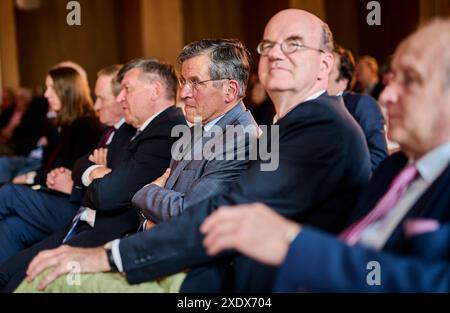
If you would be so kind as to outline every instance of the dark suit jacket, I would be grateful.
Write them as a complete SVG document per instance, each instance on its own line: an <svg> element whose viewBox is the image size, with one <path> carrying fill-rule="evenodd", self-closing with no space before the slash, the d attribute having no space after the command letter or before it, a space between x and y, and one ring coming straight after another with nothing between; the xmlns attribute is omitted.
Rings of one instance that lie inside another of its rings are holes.
<svg viewBox="0 0 450 313"><path fill-rule="evenodd" d="M361 127L365 135L369 149L372 171L376 169L379 164L388 156L387 146L384 128L385 122L380 108L377 102L371 97L367 95L358 94L350 92L345 92L342 96L346 107Z"/></svg>
<svg viewBox="0 0 450 313"><path fill-rule="evenodd" d="M128 144L121 163L110 173L99 179L94 180L88 188L82 202L83 206L96 210L95 228L81 234L84 244L91 242L98 244L106 242L114 238L123 236L128 233L136 231L139 225L138 213L130 208L131 200L134 194L146 184L161 176L170 163L172 144L179 138L171 136L172 128L177 125L186 125L185 119L180 109L173 106L160 113L144 130L141 134Z"/></svg>
<svg viewBox="0 0 450 313"><path fill-rule="evenodd" d="M107 159L107 164L109 168L114 169L123 161L125 148L136 131L136 129L127 123L123 123L120 128L115 131L113 138L109 145L107 145L108 150ZM90 166L95 165L89 158L90 152L77 160L72 169L72 179L74 183L71 194L70 201L76 203L80 203L85 193L86 189L82 182L81 178L83 174ZM102 141L101 139L96 148L100 148L99 145ZM107 131L107 128L102 135L102 138Z"/></svg>
<svg viewBox="0 0 450 313"><path fill-rule="evenodd" d="M275 289L277 291L290 292L302 290L325 292L347 291L366 292L450 292L450 165L440 176L419 199L397 227L380 253L362 246L351 247L332 237L310 228L305 228L294 241L280 270ZM358 200L355 212L349 222L351 224L368 213L387 190L389 184L405 165L408 159L400 152L389 157L380 167ZM418 218L438 221L440 226L437 230L413 236L406 236L405 231L405 222ZM369 271L366 266L371 260L380 263L381 285L370 285L365 282Z"/></svg>
<svg viewBox="0 0 450 313"><path fill-rule="evenodd" d="M27 110L22 117L21 121L17 128L14 131L9 145L12 146L16 155L20 155L27 156L32 150L36 148L38 140L44 135L47 139L47 145L44 150L47 149L51 151L57 146L59 138L55 124L51 122L49 118L47 118L48 104L46 98L37 97L32 100Z"/></svg>
<svg viewBox="0 0 450 313"><path fill-rule="evenodd" d="M262 160L253 161L235 186L225 194L213 197L186 209L184 213L147 231L122 239L119 246L124 269L130 283L135 283L155 279L181 270L185 268L203 264L219 259L225 255L220 255L213 258L207 256L202 244L203 236L199 231L199 227L205 218L220 205L246 203L258 201L264 202L286 217L312 224L330 231L341 230L343 220L352 204L354 195L362 185L368 181L370 173L369 156L362 131L345 108L341 98L323 95L316 99L299 104L278 122L279 132L279 153L273 152L272 158L279 157L279 165L275 171L261 171Z"/></svg>
<svg viewBox="0 0 450 313"><path fill-rule="evenodd" d="M47 173L51 170L58 167L63 167L71 169L77 159L88 153L92 152L100 138L104 127L99 121L97 117L82 117L77 119L70 125L62 127L59 147L58 146L50 155L42 160L43 167L39 170L35 179L35 183L45 185L46 177Z"/></svg>

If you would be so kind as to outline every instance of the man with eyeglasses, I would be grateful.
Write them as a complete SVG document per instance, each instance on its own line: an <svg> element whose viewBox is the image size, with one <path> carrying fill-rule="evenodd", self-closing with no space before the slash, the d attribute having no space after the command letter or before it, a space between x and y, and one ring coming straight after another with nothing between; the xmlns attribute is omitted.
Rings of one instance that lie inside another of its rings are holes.
<svg viewBox="0 0 450 313"><path fill-rule="evenodd" d="M247 170L249 157L240 157L248 153L252 143L256 143L259 128L251 115L242 102L245 92L250 70L248 50L237 40L207 39L190 43L184 47L177 60L181 65L181 74L179 78L180 96L183 103L187 121L194 125L185 138L181 138L172 149L180 154L172 155L170 166L160 178L145 186L134 195L132 202L134 206L139 209L143 220L142 228L146 229L153 225L167 220L182 213L186 207L227 190L230 184L237 180L243 171ZM206 149L209 146L221 146L221 149ZM185 145L181 151L176 151L177 146ZM231 132L236 130L237 138Z"/></svg>
<svg viewBox="0 0 450 313"><path fill-rule="evenodd" d="M338 232L352 207L354 198L360 187L368 181L370 173L369 156L362 131L339 100L326 94L329 73L333 63L333 44L332 35L327 25L314 15L302 10L289 9L279 12L267 24L264 34L264 39L258 50L261 54L259 65L260 80L273 101L276 109L276 124L272 126L279 128L279 165L274 171L263 171L260 166L267 162L260 159L250 163L249 168L235 185L224 194L215 196L191 206L182 214L147 231L120 239L117 253L109 253L102 247L91 249L62 248L44 253L33 261L28 270L28 279L34 286L47 287L46 291L82 291L87 292L119 290L134 291L201 291L215 292L227 290L254 292L271 290L276 269L255 262L233 251L227 251L215 257L208 256L202 244L204 237L198 227L218 206L262 202L288 218L310 224L330 232ZM115 274L100 273L81 275L81 286L67 286L63 276L53 283L54 279L68 271L66 266L69 260L79 262L82 272L104 272L116 269L125 274L125 278ZM42 278L35 279L38 274L55 264L59 264ZM261 142L273 142L267 138L272 132L263 133ZM188 72L184 70L183 77L189 79ZM286 233L286 241L293 235ZM209 79L202 76L197 81ZM22 285L22 291L27 290L26 285ZM224 74L221 78L228 77L223 68Z"/></svg>
<svg viewBox="0 0 450 313"><path fill-rule="evenodd" d="M389 116L388 136L399 143L402 150L388 157L375 171L373 177L358 197L357 205L348 221L348 227L336 238L307 225L302 225L285 219L263 204L253 204L219 209L204 222L202 229L206 235L204 242L209 254L215 255L226 249L235 249L264 263L280 267L274 290L280 292L429 292L450 293L450 123L450 54L447 48L450 44L450 18L443 19L437 18L424 25L401 42L395 52L392 62L393 76L380 96L380 101L387 107ZM286 241L285 233L291 234L292 241Z"/></svg>

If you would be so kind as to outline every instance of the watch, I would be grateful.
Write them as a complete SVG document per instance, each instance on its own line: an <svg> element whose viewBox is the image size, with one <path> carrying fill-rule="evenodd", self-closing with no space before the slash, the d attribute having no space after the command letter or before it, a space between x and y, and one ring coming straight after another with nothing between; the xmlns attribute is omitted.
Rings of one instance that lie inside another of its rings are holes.
<svg viewBox="0 0 450 313"><path fill-rule="evenodd" d="M118 268L114 260L113 254L112 251L112 244L110 243L106 243L108 244L105 244L104 248L106 252L107 256L108 263L111 269L111 272L118 272Z"/></svg>

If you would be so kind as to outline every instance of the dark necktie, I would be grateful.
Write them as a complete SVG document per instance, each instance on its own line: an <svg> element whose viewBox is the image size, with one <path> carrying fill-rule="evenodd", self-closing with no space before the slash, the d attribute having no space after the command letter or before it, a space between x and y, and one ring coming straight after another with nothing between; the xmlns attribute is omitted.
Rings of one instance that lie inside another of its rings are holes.
<svg viewBox="0 0 450 313"><path fill-rule="evenodd" d="M115 131L115 128L113 127L108 127L108 128L105 132L103 137L102 138L102 139L98 145L99 148L106 147L110 138Z"/></svg>
<svg viewBox="0 0 450 313"><path fill-rule="evenodd" d="M140 135L142 131L139 129L137 129L135 134L133 136L130 141L132 141Z"/></svg>

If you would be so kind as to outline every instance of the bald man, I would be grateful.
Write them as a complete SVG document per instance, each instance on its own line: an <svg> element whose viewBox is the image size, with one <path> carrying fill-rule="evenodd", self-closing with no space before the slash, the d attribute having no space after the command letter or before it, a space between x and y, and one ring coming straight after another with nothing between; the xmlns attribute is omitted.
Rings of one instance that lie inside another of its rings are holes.
<svg viewBox="0 0 450 313"><path fill-rule="evenodd" d="M279 155L279 165L274 171L262 171L261 166L265 162L259 159L249 165L249 169L226 194L215 196L185 209L184 213L147 231L121 239L116 249L110 251L108 246L89 250L66 247L44 252L31 263L28 270L30 285L23 285L24 289L36 287L54 291L69 290L86 291L162 291L222 291L226 288L236 291L270 291L275 272L273 268L256 263L231 251L218 258L208 257L202 245L203 236L198 227L206 217L220 205L260 201L270 206L286 217L311 224L331 232L340 230L359 188L368 181L370 170L369 156L363 133L338 98L326 95L328 76L333 64L333 44L332 35L327 25L315 16L305 11L292 9L279 12L269 22L257 50L260 54L259 73L260 80L273 101L276 111L276 124L272 126L279 129ZM81 275L82 284L78 286L66 286L64 277L49 285L55 278L67 272L67 264L71 259L80 262L82 272L101 272L115 270L125 273L126 280L121 276L110 274ZM34 279L41 271L58 265L42 278ZM173 273L179 273L161 281L148 282ZM232 277L230 270L236 274L234 282L226 280ZM188 274L180 271L190 268Z"/></svg>
<svg viewBox="0 0 450 313"><path fill-rule="evenodd" d="M358 200L358 204L348 226L338 239L310 227L297 224L282 217L263 204L256 204L220 209L202 225L202 231L207 234L204 242L210 254L214 255L226 249L235 249L267 264L280 267L275 290L285 292L305 291L318 292L450 292L450 123L450 53L447 48L450 44L450 19L430 22L403 41L397 49L392 64L394 76L381 95L381 101L387 106L389 118L388 137L400 144L402 151L391 156L378 169Z"/></svg>

